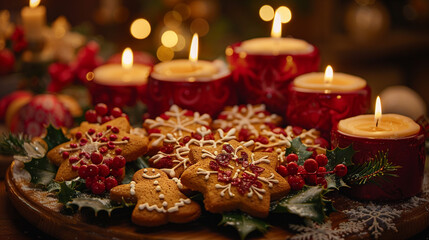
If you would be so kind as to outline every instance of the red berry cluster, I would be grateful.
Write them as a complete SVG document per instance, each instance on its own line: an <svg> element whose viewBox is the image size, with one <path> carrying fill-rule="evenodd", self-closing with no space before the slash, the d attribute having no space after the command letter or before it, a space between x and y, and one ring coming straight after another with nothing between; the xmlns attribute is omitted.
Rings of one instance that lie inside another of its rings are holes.
<svg viewBox="0 0 429 240"><path fill-rule="evenodd" d="M291 153L286 158L286 165L281 165L277 168L277 172L287 179L290 185L293 190L299 190L303 188L305 184L310 185L321 185L325 187L327 186L327 182L325 176L329 174L336 174L339 178L344 177L347 173L347 167L343 164L339 164L335 167L333 171L327 171L325 167L328 162L328 158L323 154L318 154L315 159L311 158L307 159L302 166L298 165L298 155Z"/></svg>
<svg viewBox="0 0 429 240"><path fill-rule="evenodd" d="M91 109L85 112L85 119L90 123L104 123L119 117L126 117L128 120L128 116L124 113L123 113L121 109L117 107L112 108L109 113L109 109L107 105L103 103L98 103L95 107L95 109Z"/></svg>

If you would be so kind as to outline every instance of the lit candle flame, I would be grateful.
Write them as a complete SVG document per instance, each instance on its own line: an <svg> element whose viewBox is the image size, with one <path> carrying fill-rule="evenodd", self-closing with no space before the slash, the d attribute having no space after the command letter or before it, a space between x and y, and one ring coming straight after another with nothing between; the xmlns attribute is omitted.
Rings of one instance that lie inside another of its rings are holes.
<svg viewBox="0 0 429 240"><path fill-rule="evenodd" d="M327 84L331 84L333 80L333 70L331 66L329 64L326 68L324 76L324 83Z"/></svg>
<svg viewBox="0 0 429 240"><path fill-rule="evenodd" d="M31 8L35 8L36 7L40 4L40 0L29 0L29 5Z"/></svg>
<svg viewBox="0 0 429 240"><path fill-rule="evenodd" d="M198 34L196 33L194 33L191 44L189 56L189 60L192 62L197 62L198 60L198 43L199 45Z"/></svg>
<svg viewBox="0 0 429 240"><path fill-rule="evenodd" d="M276 38L281 38L282 33L281 16L280 12L277 10L276 10L274 18L273 23L271 34L271 37Z"/></svg>
<svg viewBox="0 0 429 240"><path fill-rule="evenodd" d="M374 118L376 123L376 127L378 127L380 121L382 116L382 110L380 98L381 97L377 96L375 110Z"/></svg>
<svg viewBox="0 0 429 240"><path fill-rule="evenodd" d="M126 48L123 52L122 57L122 67L127 70L132 68L133 64L133 53L131 49L130 48Z"/></svg>

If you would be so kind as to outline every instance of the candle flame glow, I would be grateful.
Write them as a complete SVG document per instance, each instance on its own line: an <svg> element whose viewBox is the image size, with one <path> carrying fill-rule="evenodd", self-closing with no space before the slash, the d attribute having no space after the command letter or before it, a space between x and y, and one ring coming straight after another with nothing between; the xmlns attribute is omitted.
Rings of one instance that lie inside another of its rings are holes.
<svg viewBox="0 0 429 240"><path fill-rule="evenodd" d="M327 84L331 84L333 80L333 70L331 66L329 64L326 68L324 78L324 83Z"/></svg>
<svg viewBox="0 0 429 240"><path fill-rule="evenodd" d="M377 127L381 119L382 115L382 110L380 98L381 97L377 96L375 110L374 118L376 123L376 127Z"/></svg>
<svg viewBox="0 0 429 240"><path fill-rule="evenodd" d="M40 0L29 0L29 5L31 8L35 8L36 7L40 4Z"/></svg>
<svg viewBox="0 0 429 240"><path fill-rule="evenodd" d="M280 12L277 10L276 10L274 18L273 23L271 34L271 37L276 38L281 38L282 33L281 16Z"/></svg>
<svg viewBox="0 0 429 240"><path fill-rule="evenodd" d="M197 62L198 60L198 34L196 33L194 33L191 44L189 56L189 60L192 62Z"/></svg>
<svg viewBox="0 0 429 240"><path fill-rule="evenodd" d="M130 48L126 48L123 52L122 57L122 65L123 69L131 69L133 65L133 53L131 49Z"/></svg>

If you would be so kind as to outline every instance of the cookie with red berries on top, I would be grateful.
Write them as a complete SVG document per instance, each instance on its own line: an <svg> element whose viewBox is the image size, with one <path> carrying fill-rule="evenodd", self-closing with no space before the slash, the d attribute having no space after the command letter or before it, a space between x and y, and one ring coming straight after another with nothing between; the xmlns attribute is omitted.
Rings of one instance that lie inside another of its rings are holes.
<svg viewBox="0 0 429 240"><path fill-rule="evenodd" d="M55 179L57 181L62 181L74 179L78 176L86 180L86 186L96 194L102 194L105 189L108 190L123 179L126 161L133 161L147 152L147 138L130 134L130 125L127 119L122 116L101 125L97 124L82 123L71 136L70 141L59 145L48 152L47 156L50 161L59 167Z"/></svg>
<svg viewBox="0 0 429 240"><path fill-rule="evenodd" d="M306 130L298 127L287 126L286 128L282 128L278 127L271 129L263 129L260 133L258 137L254 139L255 143L253 151L258 152L273 152L277 153L278 159L280 164L284 163L285 157L286 148L290 147L292 140L299 137L301 141L308 149L316 152L316 154L325 153L328 146L328 142L324 139L320 137L320 132L315 129Z"/></svg>
<svg viewBox="0 0 429 240"><path fill-rule="evenodd" d="M229 106L224 109L219 115L217 119L213 121L212 127L215 129L222 129L226 131L231 128L237 128L237 141L245 141L252 140L258 137L261 131L265 129L271 129L276 127L280 125L283 119L278 115L269 113L266 109L265 105L262 104L258 105L241 105Z"/></svg>
<svg viewBox="0 0 429 240"><path fill-rule="evenodd" d="M169 110L154 119L146 119L143 125L147 132L149 136L149 154L152 155L157 153L163 145L163 143L167 136L168 133L177 138L183 138L187 136L191 136L192 133L196 132L197 128L205 126L208 130L211 123L211 117L207 114L202 114L188 110L182 109L176 105L172 105Z"/></svg>

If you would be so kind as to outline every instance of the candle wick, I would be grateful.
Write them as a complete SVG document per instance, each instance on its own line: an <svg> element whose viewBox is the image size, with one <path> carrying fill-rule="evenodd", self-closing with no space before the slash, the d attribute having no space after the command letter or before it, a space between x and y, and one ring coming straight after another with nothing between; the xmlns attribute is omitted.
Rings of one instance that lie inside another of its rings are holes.
<svg viewBox="0 0 429 240"><path fill-rule="evenodd" d="M379 119L377 119L376 122L376 127L378 127L379 121Z"/></svg>

